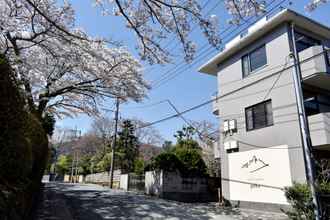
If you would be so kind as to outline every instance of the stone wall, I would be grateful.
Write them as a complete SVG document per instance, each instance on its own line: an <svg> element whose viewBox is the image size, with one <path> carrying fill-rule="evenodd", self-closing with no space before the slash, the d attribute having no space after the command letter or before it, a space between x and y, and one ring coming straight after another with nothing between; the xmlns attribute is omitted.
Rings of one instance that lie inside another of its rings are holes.
<svg viewBox="0 0 330 220"><path fill-rule="evenodd" d="M102 173L97 173L86 175L85 180L86 183L95 183L105 185L109 183L109 172L100 172ZM119 188L120 186L120 180L121 170L114 170L113 181L114 188Z"/></svg>

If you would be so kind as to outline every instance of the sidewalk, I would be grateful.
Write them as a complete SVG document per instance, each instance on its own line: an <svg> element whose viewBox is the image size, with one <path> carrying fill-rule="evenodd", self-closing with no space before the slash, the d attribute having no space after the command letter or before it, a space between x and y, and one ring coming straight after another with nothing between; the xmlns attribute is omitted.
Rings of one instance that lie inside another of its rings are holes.
<svg viewBox="0 0 330 220"><path fill-rule="evenodd" d="M33 220L74 220L69 207L66 203L65 197L60 193L45 187L42 191L39 199L37 209Z"/></svg>

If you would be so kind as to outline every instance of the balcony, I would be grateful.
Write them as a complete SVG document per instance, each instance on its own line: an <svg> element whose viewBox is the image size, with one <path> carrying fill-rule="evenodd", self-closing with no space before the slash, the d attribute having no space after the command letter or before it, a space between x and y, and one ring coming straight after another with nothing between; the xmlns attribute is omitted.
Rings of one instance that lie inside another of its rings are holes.
<svg viewBox="0 0 330 220"><path fill-rule="evenodd" d="M308 119L310 131L311 136L312 144L315 148L322 149L329 149L330 151L330 112L324 112L326 113L321 113L309 116L308 115Z"/></svg>
<svg viewBox="0 0 330 220"><path fill-rule="evenodd" d="M217 99L215 98L218 96L217 93L213 95L212 98L212 99L216 99L212 102L212 110L213 114L218 116L219 114L219 103Z"/></svg>
<svg viewBox="0 0 330 220"><path fill-rule="evenodd" d="M300 52L299 57L301 64L301 68L302 76L304 84L328 90L330 89L329 84L330 86L330 68L329 64L330 60L330 52L325 52L322 46L314 46Z"/></svg>

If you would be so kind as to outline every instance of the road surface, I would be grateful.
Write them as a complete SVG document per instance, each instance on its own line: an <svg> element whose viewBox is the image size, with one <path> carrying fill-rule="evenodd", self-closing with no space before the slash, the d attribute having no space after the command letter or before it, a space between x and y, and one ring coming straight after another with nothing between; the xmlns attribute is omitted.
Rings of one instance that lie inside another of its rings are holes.
<svg viewBox="0 0 330 220"><path fill-rule="evenodd" d="M215 204L190 204L171 201L160 199L155 197L151 197L131 192L125 192L118 190L109 190L108 188L91 184L80 184L46 183L39 206L36 212L35 220L93 220L116 219L165 219L176 220L180 219L199 220L209 220L213 219L226 220L244 219L248 220L259 219L286 219L282 214L270 213L265 213L256 211L235 209L224 209L219 207Z"/></svg>

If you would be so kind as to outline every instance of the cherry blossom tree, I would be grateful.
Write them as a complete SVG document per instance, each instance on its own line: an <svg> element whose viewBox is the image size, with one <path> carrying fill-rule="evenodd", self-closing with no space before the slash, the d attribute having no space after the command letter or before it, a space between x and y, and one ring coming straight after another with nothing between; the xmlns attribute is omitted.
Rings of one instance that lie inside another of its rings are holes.
<svg viewBox="0 0 330 220"><path fill-rule="evenodd" d="M143 80L141 65L126 49L113 42L89 37L84 31L78 29L74 23L74 11L68 1L60 2L53 0L0 0L0 39L1 53L5 54L16 70L17 78L21 81L30 109L41 115L46 111L54 112L59 115L68 115L79 112L94 114L98 112L97 106L107 97L115 97L130 98L137 101L144 97L149 85ZM194 24L199 26L211 45L218 47L221 42L218 32L218 24L216 16L204 17L201 11L201 4L196 0L95 0L96 5L102 8L104 13L121 16L127 21L127 27L136 32L140 57L150 63L165 63L170 61L170 54L161 43L162 39L174 36L180 41L187 61L191 61L196 51L196 44L189 38ZM227 11L232 15L232 22L237 24L240 20L265 12L265 1L255 0L224 0ZM322 3L328 2L328 0L311 0L307 8L312 10Z"/></svg>
<svg viewBox="0 0 330 220"><path fill-rule="evenodd" d="M74 12L70 4L65 2L60 7L56 0L14 0L0 0L0 28L1 32L0 41L1 53L5 54L16 71L17 78L21 83L21 87L24 91L29 108L40 116L45 112L52 112L60 116L83 112L89 114L98 114L98 107L106 98L121 97L121 99L131 99L138 101L144 97L148 86L142 75L142 68L138 61L129 53L127 49L117 44L101 39L92 38L74 26Z"/></svg>
<svg viewBox="0 0 330 220"><path fill-rule="evenodd" d="M111 1L107 0L95 0L96 5L102 9L104 14L110 14L123 17L127 23L127 27L133 30L136 34L138 41L137 47L138 47L141 58L148 61L151 63L164 63L169 62L169 58L170 52L161 45L160 41L168 38L174 36L180 41L187 61L191 61L196 51L196 44L188 38L194 23L199 26L211 45L218 47L221 42L218 33L218 25L217 20L213 15L207 18L202 15L201 10L201 6L198 1L194 0L118 0Z"/></svg>
<svg viewBox="0 0 330 220"><path fill-rule="evenodd" d="M265 12L266 10L266 1L254 0L226 0L225 2L225 6L229 14L232 15L232 19L228 21L233 24L239 24L241 20L244 20L245 18L261 14Z"/></svg>
<svg viewBox="0 0 330 220"><path fill-rule="evenodd" d="M306 6L306 10L311 11L315 10L317 8L321 5L327 3L329 3L330 1L328 0L310 0L309 4Z"/></svg>

